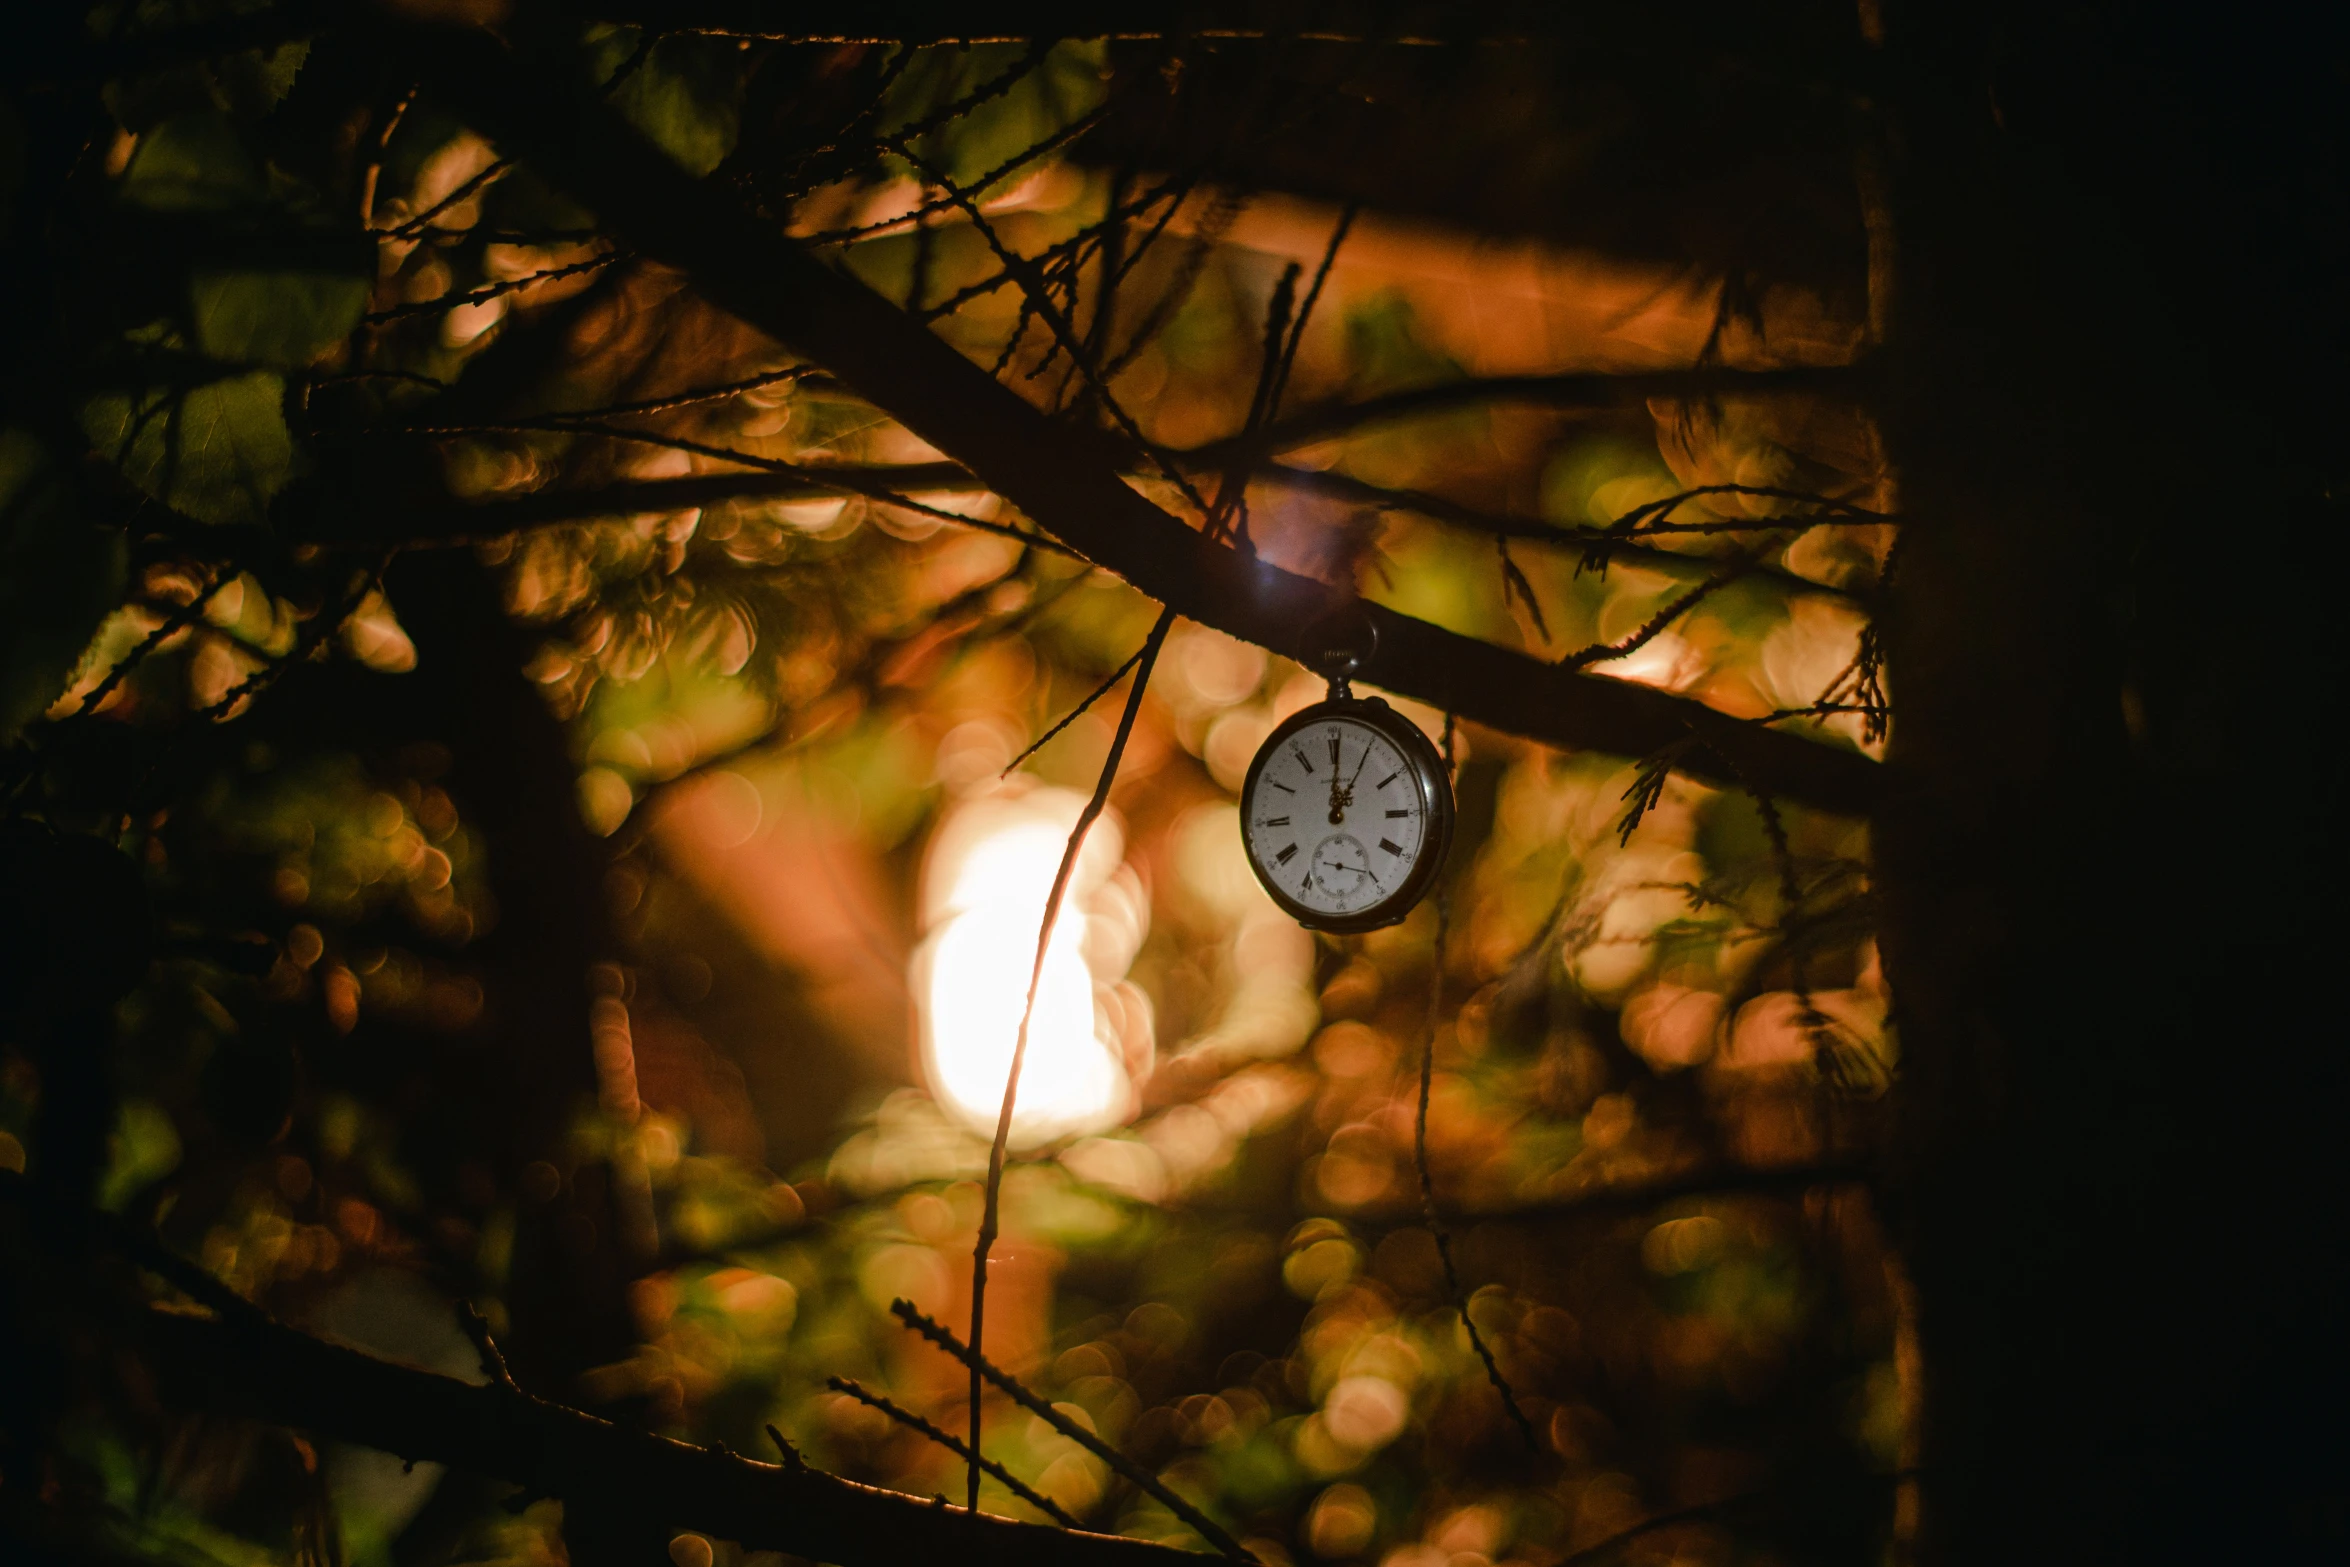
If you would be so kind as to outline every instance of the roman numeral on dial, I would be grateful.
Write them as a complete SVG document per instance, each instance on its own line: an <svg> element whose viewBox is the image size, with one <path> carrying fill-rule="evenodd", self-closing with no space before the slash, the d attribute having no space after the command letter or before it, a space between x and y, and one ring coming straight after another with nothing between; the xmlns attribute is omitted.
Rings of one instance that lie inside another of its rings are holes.
<svg viewBox="0 0 2350 1567"><path fill-rule="evenodd" d="M1402 848L1386 838L1381 838L1378 846L1392 856L1400 856L1403 852Z"/></svg>
<svg viewBox="0 0 2350 1567"><path fill-rule="evenodd" d="M1285 815L1278 817L1265 819L1260 825L1265 827L1284 826L1290 825L1291 818Z"/></svg>
<svg viewBox="0 0 2350 1567"><path fill-rule="evenodd" d="M1275 857L1275 863L1284 865L1298 852L1297 845L1293 843L1280 850Z"/></svg>
<svg viewBox="0 0 2350 1567"><path fill-rule="evenodd" d="M1408 809L1390 809L1385 812L1386 819L1408 819L1411 813Z"/></svg>

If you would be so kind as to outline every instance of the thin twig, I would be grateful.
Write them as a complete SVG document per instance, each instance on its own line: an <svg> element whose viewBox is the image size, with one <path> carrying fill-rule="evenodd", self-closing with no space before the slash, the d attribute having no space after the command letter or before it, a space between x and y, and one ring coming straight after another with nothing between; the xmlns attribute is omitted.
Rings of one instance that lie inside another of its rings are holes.
<svg viewBox="0 0 2350 1567"><path fill-rule="evenodd" d="M1741 555L1657 611L1648 621L1629 636L1616 644L1595 644L1568 655L1560 661L1565 668L1576 669L1629 656L1657 637L1675 621L1717 591L1753 571L1755 563L1751 555Z"/></svg>
<svg viewBox="0 0 2350 1567"><path fill-rule="evenodd" d="M1117 226L1144 213L1172 193L1179 205L1191 182L1188 176L1173 176L1139 199L1111 211L1100 220L1037 253L1038 262L1073 255L1081 264L1089 247L1106 244L1106 236ZM970 301L1017 281L1009 269L1000 269L917 313L915 318L926 324L951 314ZM1122 267L1110 280L1112 284L1124 275Z"/></svg>
<svg viewBox="0 0 2350 1567"><path fill-rule="evenodd" d="M819 366L799 365L781 370L766 372L729 383L684 391L637 402L566 411L559 416L566 419L594 419L662 413L702 403L721 400L775 385L794 383L822 373Z"/></svg>
<svg viewBox="0 0 2350 1567"><path fill-rule="evenodd" d="M847 472L811 470L789 462L661 432L641 431L553 414L540 419L458 426L409 426L405 432L449 439L486 434L562 434L591 435L687 452L801 480L814 492L858 495L935 520L1015 539L1027 546L1081 561L1087 558L1051 536L929 505Z"/></svg>
<svg viewBox="0 0 2350 1567"><path fill-rule="evenodd" d="M1636 763L1635 778L1620 797L1627 805L1618 823L1619 846L1626 846L1648 811L1656 806L1674 769L1699 743L1693 734L1672 742Z"/></svg>
<svg viewBox="0 0 2350 1567"><path fill-rule="evenodd" d="M1123 350L1101 367L1101 380L1113 380L1149 346L1191 294L1209 257L1246 204L1246 192L1226 191L1210 205L1183 256L1168 290L1135 330ZM1138 266L1145 254L1170 225L1181 205L1180 201L1157 222L1126 262L1121 277Z"/></svg>
<svg viewBox="0 0 2350 1567"><path fill-rule="evenodd" d="M1602 530L1602 536L1587 545L1581 569L1605 574L1610 551L1608 540L1616 536L1633 536L1641 532L1745 531L1758 525L1753 523L1674 525L1668 523L1671 513L1689 501L1715 495L1732 495L1789 501L1822 508L1822 515L1776 520L1779 526L1804 526L1885 522L1895 520L1887 515L1831 497L1778 487L1732 484L1695 486L1633 508Z"/></svg>
<svg viewBox="0 0 2350 1567"><path fill-rule="evenodd" d="M1704 570L1725 557L1681 551L1642 541L1682 535L1752 534L1819 525L1867 525L1871 520L1776 516L1732 522L1648 522L1621 533L1486 512L1426 491L1386 488L1337 470L1307 469L1259 457L1248 460L1256 479L1382 511L1402 511L1503 540L1585 551L1583 570L1589 568L1591 550L1676 573ZM1856 594L1756 559L1752 570L1784 583L1789 590L1851 598ZM1195 468L1211 468L1217 456L1234 450L1234 442L1219 441L1177 452L1182 461Z"/></svg>
<svg viewBox="0 0 2350 1567"><path fill-rule="evenodd" d="M881 235L966 204L953 194L922 203L906 213L864 224L797 236L801 243L811 246L829 245ZM1021 167L1053 151L1093 128L1108 113L1106 104L980 175L962 194L973 196L994 186ZM922 164L900 139L892 138L883 145L928 173L928 164ZM933 180L944 185L943 179Z"/></svg>
<svg viewBox="0 0 2350 1567"><path fill-rule="evenodd" d="M1792 929L1801 918L1804 895L1789 837L1775 799L1750 784L1746 788L1758 811L1768 839L1779 880L1782 907L1778 927L1783 933ZM1791 991L1797 1003L1797 1020L1818 1061L1834 1076L1841 1056L1831 1022L1816 1006L1808 980L1807 948L1799 942L1785 948L1790 967Z"/></svg>
<svg viewBox="0 0 2350 1567"><path fill-rule="evenodd" d="M516 164L512 158L501 157L495 160L426 211L392 228L373 231L379 239L399 240L416 238L440 216L509 172Z"/></svg>
<svg viewBox="0 0 2350 1567"><path fill-rule="evenodd" d="M596 270L628 258L632 252L615 249L578 262L498 282L459 295L444 295L431 300L411 302L368 313L361 319L368 324L378 325L422 315L441 313L461 307L483 303L532 286Z"/></svg>
<svg viewBox="0 0 2350 1567"><path fill-rule="evenodd" d="M1266 402L1263 422L1269 424L1276 419L1306 326L1319 300L1333 269L1337 255L1360 210L1360 203L1350 202L1342 211L1304 300L1299 309L1281 357L1279 369Z"/></svg>
<svg viewBox="0 0 2350 1567"><path fill-rule="evenodd" d="M1136 446L1150 455L1155 466L1204 516L1209 510L1208 504L1186 476L1145 438L1139 426L1109 390L1109 373L1094 364L1075 331L1036 276L1033 262L1010 249L987 221L972 196L901 144L896 150L948 194L949 199L962 208L1006 269L1012 272L1026 296L1089 383L1098 401Z"/></svg>
<svg viewBox="0 0 2350 1567"><path fill-rule="evenodd" d="M458 1307L459 1324L475 1348L481 1369L493 1384L509 1391L520 1392L502 1352L496 1343L486 1320L470 1301L460 1301Z"/></svg>
<svg viewBox="0 0 2350 1567"><path fill-rule="evenodd" d="M970 1344L972 1354L968 1428L975 1455L982 1440L982 1384L978 1358L982 1350L988 1258L999 1232L1001 1187L1020 1078L1049 945L1083 841L1103 810L1146 692L1152 667L1176 616L1171 608L1159 615L1136 658L1132 687L1092 794L1071 831L1043 912L1034 961L991 1147L980 1228L974 1250ZM977 1509L979 1471L975 1463L969 1472L969 1507Z"/></svg>
<svg viewBox="0 0 2350 1567"><path fill-rule="evenodd" d="M1028 558L1024 554L1007 573L974 586L939 608L930 621L905 635L868 648L858 662L842 671L835 679L835 687L869 690L878 670L907 648L942 626L953 625L967 608L982 604L1001 586L1015 577ZM699 759L678 774L645 784L647 798L653 791L671 789L781 741L786 748L799 738L786 733L797 713L787 712L777 715L756 734ZM1085 575L1077 574L1038 594L1027 604L984 629L983 639L1013 633L1084 583ZM962 641L981 630L981 618L958 624L949 634Z"/></svg>
<svg viewBox="0 0 2350 1567"><path fill-rule="evenodd" d="M1152 644L1146 639L1144 644L1100 684L1006 765L999 776L1006 777L1063 731L1104 695L1115 687L1143 658Z"/></svg>
<svg viewBox="0 0 2350 1567"><path fill-rule="evenodd" d="M1440 881L1436 894L1436 922L1430 988L1415 1119L1414 1146L1424 1222L1434 1240L1451 1300L1491 1383L1523 1437L1530 1452L1541 1453L1541 1442L1492 1352L1472 1318L1452 1254L1451 1237L1439 1214L1428 1152L1428 1120L1432 1093L1434 1048L1442 1013L1445 949L1450 920L1450 883ZM1442 753L1448 775L1453 769L1457 717L1448 711L1442 738Z"/></svg>
<svg viewBox="0 0 2350 1567"><path fill-rule="evenodd" d="M828 1377L828 1386L880 1412L993 1476L1016 1496L1070 1529L1081 1528L1081 1523L1050 1498L1037 1491L992 1460L986 1459L958 1438L918 1414L905 1409L884 1396L869 1391L853 1381L836 1375Z"/></svg>
<svg viewBox="0 0 2350 1567"><path fill-rule="evenodd" d="M1009 91L1043 62L1056 40L1034 40L1029 53L1005 71L919 121L912 122L890 134L905 140L920 140ZM793 180L799 181L807 167L819 157L846 152L859 153L885 150L886 143L877 138L860 139L852 148L849 138L883 111L890 90L918 53L918 47L900 43L863 109L852 117L833 140L811 150L795 162Z"/></svg>
<svg viewBox="0 0 2350 1567"><path fill-rule="evenodd" d="M267 662L208 706L197 710L190 716L199 721L213 721L231 712L239 702L275 681L283 672L311 655L348 620L370 593L375 592L395 552L387 550L370 570L362 574L340 602L324 610L306 626L295 647L284 656Z"/></svg>
<svg viewBox="0 0 2350 1567"><path fill-rule="evenodd" d="M372 228L375 197L386 152L390 143L417 95L418 87L412 82L393 103L373 141L368 161L360 181L359 214L363 228Z"/></svg>
<svg viewBox="0 0 2350 1567"><path fill-rule="evenodd" d="M1305 410L1266 432L1259 449L1276 452L1314 444L1376 424L1446 414L1459 409L1505 403L1554 408L1599 410L1639 406L1654 398L1736 393L1819 392L1850 394L1864 384L1865 367L1841 365L1738 372L1703 366L1651 372L1601 372L1463 377ZM1740 493L1743 486L1723 486L1719 493ZM1816 499L1808 495L1784 491L1793 499Z"/></svg>
<svg viewBox="0 0 2350 1567"><path fill-rule="evenodd" d="M1008 92L1043 64L1059 40L1044 38L1034 40L1022 58L995 77L919 121L911 123L886 134L898 140L921 140Z"/></svg>
<svg viewBox="0 0 2350 1567"><path fill-rule="evenodd" d="M1294 262L1285 268L1270 295L1258 376L1242 432L1252 431L1264 424L1275 388L1281 376L1285 334L1289 326L1300 267ZM1247 473L1237 464L1225 471L1205 530L1211 538L1233 537L1242 549L1253 552L1255 546L1249 534L1246 503Z"/></svg>
<svg viewBox="0 0 2350 1567"><path fill-rule="evenodd" d="M599 89L598 96L608 99L646 63L665 35L658 27L648 27L643 29L641 38L633 51L615 70Z"/></svg>
<svg viewBox="0 0 2350 1567"><path fill-rule="evenodd" d="M1112 1470L1158 1501L1227 1556L1239 1561L1254 1563L1255 1559L1223 1528L1165 1484L1158 1477L1041 1398L906 1300L894 1300L890 1310L911 1328L999 1388L1016 1403L1103 1460Z"/></svg>
<svg viewBox="0 0 2350 1567"><path fill-rule="evenodd" d="M883 111L892 90L919 52L918 45L896 43L862 107L845 122L832 140L812 147L795 159L790 179L797 182L814 160L843 150L849 137ZM861 143L860 148L869 148L871 143Z"/></svg>
<svg viewBox="0 0 2350 1567"><path fill-rule="evenodd" d="M1507 537L1496 537L1496 543L1502 576L1505 607L1514 598L1524 603L1542 642L1548 645L1550 634L1546 620L1531 582L1511 555Z"/></svg>
<svg viewBox="0 0 2350 1567"><path fill-rule="evenodd" d="M237 574L231 562L224 562L218 576L193 599L168 617L114 666L99 684L86 695L74 712L77 717L90 713L147 657L173 636L199 618L209 603Z"/></svg>

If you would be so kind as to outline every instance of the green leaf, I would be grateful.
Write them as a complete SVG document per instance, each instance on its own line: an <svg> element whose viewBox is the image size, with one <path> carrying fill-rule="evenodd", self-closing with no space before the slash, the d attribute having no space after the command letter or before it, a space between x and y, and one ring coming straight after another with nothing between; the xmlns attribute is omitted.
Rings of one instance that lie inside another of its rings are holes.
<svg viewBox="0 0 2350 1567"><path fill-rule="evenodd" d="M78 512L70 484L28 433L0 428L0 743L11 739L60 695L123 587L127 546L120 531L93 526Z"/></svg>
<svg viewBox="0 0 2350 1567"><path fill-rule="evenodd" d="M357 276L297 271L198 272L190 281L197 343L208 356L231 363L267 365L284 369L300 368L355 330L369 297L368 280Z"/></svg>
<svg viewBox="0 0 2350 1567"><path fill-rule="evenodd" d="M739 135L746 57L727 39L672 35L662 40L611 96L615 106L684 169L697 177L709 174L733 148ZM633 53L637 34L632 31L618 31L599 42L606 72L617 70Z"/></svg>
<svg viewBox="0 0 2350 1567"><path fill-rule="evenodd" d="M1088 114L1103 101L1107 91L1106 51L1098 41L1067 41L1053 47L1039 63L1004 90L923 139L920 152L950 178L966 186ZM882 122L893 131L924 121L941 108L981 91L1021 64L1031 49L1029 44L976 45L962 50L925 50L892 88ZM1042 164L1031 164L1008 177L1015 184Z"/></svg>
<svg viewBox="0 0 2350 1567"><path fill-rule="evenodd" d="M184 389L151 386L134 391L114 390L99 394L83 406L82 425L92 444L142 490L190 517L217 524L263 524L270 501L292 475L293 444L282 414L283 378L273 371L259 370Z"/></svg>
<svg viewBox="0 0 2350 1567"><path fill-rule="evenodd" d="M217 112L177 116L142 134L117 187L123 199L153 211L216 213L263 201L269 195L266 179L227 118Z"/></svg>

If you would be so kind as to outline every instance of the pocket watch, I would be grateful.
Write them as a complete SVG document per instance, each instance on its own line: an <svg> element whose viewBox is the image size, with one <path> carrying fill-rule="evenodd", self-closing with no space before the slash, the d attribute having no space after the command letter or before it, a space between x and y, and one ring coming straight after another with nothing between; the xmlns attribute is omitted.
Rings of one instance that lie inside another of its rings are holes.
<svg viewBox="0 0 2350 1567"><path fill-rule="evenodd" d="M1367 659L1367 650L1341 650L1313 660L1330 683L1327 698L1300 711L1274 729L1247 768L1241 796L1241 824L1249 866L1277 905L1308 928L1348 934L1382 928L1405 919L1431 886L1449 847L1456 804L1441 754L1417 725L1379 698L1353 696L1347 676Z"/></svg>

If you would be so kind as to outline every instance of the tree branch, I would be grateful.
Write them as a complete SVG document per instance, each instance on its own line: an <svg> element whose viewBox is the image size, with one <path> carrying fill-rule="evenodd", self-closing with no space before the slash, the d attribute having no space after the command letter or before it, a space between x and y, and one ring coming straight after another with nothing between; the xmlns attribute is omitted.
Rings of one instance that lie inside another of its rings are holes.
<svg viewBox="0 0 2350 1567"><path fill-rule="evenodd" d="M947 1559L1017 1567L1174 1567L1203 1558L1165 1545L1003 1519L845 1480L798 1463L779 1467L625 1428L527 1393L514 1385L479 1319L467 1308L460 1318L481 1354L488 1383L475 1385L326 1342L277 1321L145 1230L109 1213L91 1210L80 1216L109 1244L214 1314L154 1306L130 1318L167 1394L210 1410L233 1410L422 1462L437 1462L568 1502L626 1498L663 1524L847 1567ZM24 1176L0 1170L0 1202L22 1204L32 1196Z"/></svg>
<svg viewBox="0 0 2350 1567"><path fill-rule="evenodd" d="M1259 460L1253 470L1264 481L1362 506L1411 512L1462 530L1488 534L1505 542L1515 540L1557 547L1604 547L1611 557L1626 558L1682 576L1708 572L1723 565L1722 557L1686 553L1608 536L1603 530L1489 513L1424 491L1388 489L1337 471L1319 471ZM1776 578L1793 590L1849 598L1848 590L1821 583L1781 567L1754 564L1746 568L1755 574ZM1710 532L1759 532L1814 524L1812 519L1777 517L1710 526ZM1676 528L1669 530L1677 535L1696 530ZM1185 453L1186 462L1197 454Z"/></svg>
<svg viewBox="0 0 2350 1567"><path fill-rule="evenodd" d="M847 385L971 471L1047 530L1182 615L1283 654L1295 652L1296 631L1349 595L1211 542L1128 487L1109 463L864 284L830 269L720 191L692 180L613 110L573 99L559 83L516 61L487 34L397 29L387 41L467 118L594 210L635 249L683 269L706 299L831 370ZM1859 753L1744 724L1693 701L1627 683L1573 673L1372 604L1363 607L1378 629L1377 652L1359 678L1490 726L1560 746L1640 757L1695 734L1689 767L1730 783L1746 777L1782 797L1829 809L1866 812L1883 792L1885 769Z"/></svg>
<svg viewBox="0 0 2350 1567"><path fill-rule="evenodd" d="M1748 370L1709 368L1627 373L1581 373L1463 378L1310 409L1253 434L1240 434L1198 449L1190 455L1204 463L1224 463L1292 450L1380 425L1499 403L1594 411L1641 406L1651 399L1695 400L1723 396L1795 392L1857 394L1865 388L1870 371L1864 364Z"/></svg>
<svg viewBox="0 0 2350 1567"><path fill-rule="evenodd" d="M233 1323L154 1309L143 1324L165 1386L212 1409L229 1408L419 1461L441 1463L566 1501L627 1496L667 1525L848 1567L891 1567L908 1560L950 1560L1018 1567L1171 1567L1202 1558L1167 1546L1008 1520L855 1483L812 1468L778 1467L619 1426L497 1385L473 1385L322 1342L270 1320Z"/></svg>

